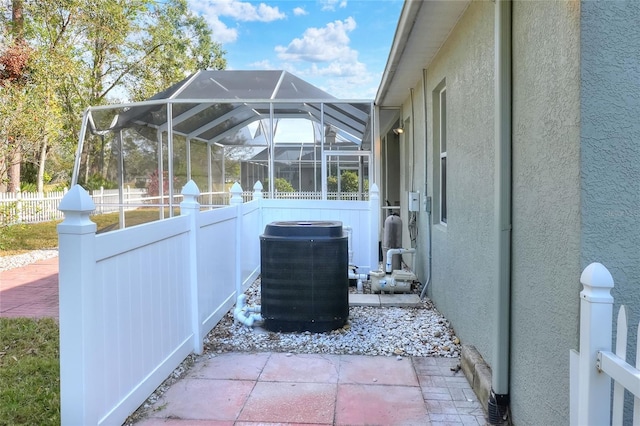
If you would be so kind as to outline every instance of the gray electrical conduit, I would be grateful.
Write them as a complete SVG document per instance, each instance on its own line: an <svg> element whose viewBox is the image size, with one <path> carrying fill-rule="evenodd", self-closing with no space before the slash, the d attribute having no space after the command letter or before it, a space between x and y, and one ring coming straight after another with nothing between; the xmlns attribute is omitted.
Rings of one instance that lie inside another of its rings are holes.
<svg viewBox="0 0 640 426"><path fill-rule="evenodd" d="M428 275L420 295L420 299L424 299L426 295L427 290L431 280L431 264L432 260L431 245L431 213L429 208L427 212L427 218L428 222L427 226L428 240L428 267L427 271Z"/></svg>
<svg viewBox="0 0 640 426"><path fill-rule="evenodd" d="M428 257L427 278L420 294L420 299L424 299L431 280L432 259L431 222L431 206L428 198L426 201L427 225L426 227L428 235L427 240L428 244L427 248L428 252ZM427 83L427 70L423 69L422 81L423 89L423 98L425 115L424 119L425 129L425 140L428 133L427 118L427 91L426 87ZM428 173L428 147L425 142L425 194L428 194L428 188L426 184L426 180Z"/></svg>

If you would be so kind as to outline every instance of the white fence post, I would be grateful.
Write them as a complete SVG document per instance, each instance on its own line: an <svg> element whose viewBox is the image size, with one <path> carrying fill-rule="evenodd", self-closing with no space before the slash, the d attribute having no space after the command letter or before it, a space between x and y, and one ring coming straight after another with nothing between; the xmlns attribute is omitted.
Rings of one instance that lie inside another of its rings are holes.
<svg viewBox="0 0 640 426"><path fill-rule="evenodd" d="M104 212L104 196L105 198L104 192L104 188L102 185L100 188L99 198L100 210L100 214L103 214Z"/></svg>
<svg viewBox="0 0 640 426"><path fill-rule="evenodd" d="M610 425L610 418L611 378L606 374L599 372L596 367L598 351L610 351L612 338L612 316L613 298L610 294L610 290L614 287L613 279L609 271L600 263L592 263L584 269L580 278L583 288L580 294L580 348L578 370L578 391L577 424L582 425Z"/></svg>
<svg viewBox="0 0 640 426"><path fill-rule="evenodd" d="M262 199L263 199L263 186L261 182L259 181L257 181L254 185L253 190L254 188L253 196L253 200Z"/></svg>
<svg viewBox="0 0 640 426"><path fill-rule="evenodd" d="M243 201L242 197L242 193L243 191L239 183L235 182L230 189L231 196L230 201L230 205L237 205L242 204Z"/></svg>
<svg viewBox="0 0 640 426"><path fill-rule="evenodd" d="M95 262L95 235L97 226L89 219L89 215L95 208L92 199L82 187L74 185L61 201L59 208L65 215L64 221L57 226L59 238L59 297L61 424L67 425L94 424L98 421L95 403L99 389L95 389L90 376L96 369L89 360L93 337L96 333L89 315L93 309L92 286Z"/></svg>
<svg viewBox="0 0 640 426"><path fill-rule="evenodd" d="M258 179L254 185L253 200L262 200L264 199L263 189L263 185ZM265 225L264 224L264 220L262 212L262 205L263 207L262 201L260 201L259 207L260 213L259 218L260 222L257 227L261 230L263 230Z"/></svg>
<svg viewBox="0 0 640 426"><path fill-rule="evenodd" d="M23 221L22 194L20 190L18 189L16 193L16 208L17 223L22 223Z"/></svg>
<svg viewBox="0 0 640 426"><path fill-rule="evenodd" d="M200 311L199 296L197 236L199 230L197 218L200 209L200 205L197 200L200 194L198 187L192 179L182 189L183 200L180 204L181 215L189 215L189 262L187 266L187 276L190 288L193 341L194 352L200 355L203 351L203 341L202 322L200 318Z"/></svg>
<svg viewBox="0 0 640 426"><path fill-rule="evenodd" d="M370 238L369 245L370 251L371 249L370 260L371 270L377 270L379 262L379 250L378 252L379 242L380 216L380 205L379 188L374 182L370 187L369 202L369 215L370 219L369 238Z"/></svg>
<svg viewBox="0 0 640 426"><path fill-rule="evenodd" d="M242 239L242 211L241 206L243 201L242 196L243 191L239 183L235 181L230 190L232 195L230 201L230 206L236 206L236 253L235 260L236 298L243 293L242 288L242 252L243 248Z"/></svg>

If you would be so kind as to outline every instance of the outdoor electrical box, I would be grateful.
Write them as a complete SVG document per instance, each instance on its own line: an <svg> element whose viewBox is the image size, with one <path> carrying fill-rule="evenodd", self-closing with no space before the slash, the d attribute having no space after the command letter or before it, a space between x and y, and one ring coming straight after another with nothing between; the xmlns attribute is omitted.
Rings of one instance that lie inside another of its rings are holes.
<svg viewBox="0 0 640 426"><path fill-rule="evenodd" d="M409 192L408 195L408 211L413 212L418 212L420 209L420 193L418 192Z"/></svg>

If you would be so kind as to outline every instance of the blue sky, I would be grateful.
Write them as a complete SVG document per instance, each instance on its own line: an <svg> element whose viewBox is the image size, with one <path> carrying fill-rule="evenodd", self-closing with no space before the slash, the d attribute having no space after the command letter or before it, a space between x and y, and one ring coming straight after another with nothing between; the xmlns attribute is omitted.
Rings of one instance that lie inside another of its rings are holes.
<svg viewBox="0 0 640 426"><path fill-rule="evenodd" d="M191 9L205 18L214 32L214 37L226 51L227 69L284 69L339 98L347 99L374 99L388 56L402 5L404 0L282 0L278 1L210 0L189 0Z"/></svg>

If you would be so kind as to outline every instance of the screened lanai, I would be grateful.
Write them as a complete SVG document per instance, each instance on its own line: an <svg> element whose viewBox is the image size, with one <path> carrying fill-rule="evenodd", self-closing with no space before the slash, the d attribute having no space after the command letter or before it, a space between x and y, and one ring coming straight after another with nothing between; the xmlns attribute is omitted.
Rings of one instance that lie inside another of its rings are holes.
<svg viewBox="0 0 640 426"><path fill-rule="evenodd" d="M263 185L266 197L274 197L286 186L286 192L314 192L319 199L341 198L348 191L351 199L365 199L372 171L373 119L373 101L340 100L286 71L208 71L200 71L145 101L134 103L89 107L84 115L72 181L88 189L100 187L119 189L118 205L127 201L127 193L134 189L147 195L140 203L169 207L179 201L181 188L191 179L196 183L202 194L200 200L203 205L223 205L230 186L237 181L248 192L259 179Z"/></svg>

